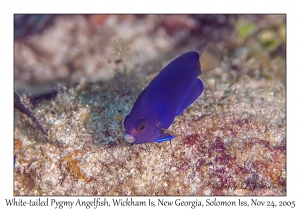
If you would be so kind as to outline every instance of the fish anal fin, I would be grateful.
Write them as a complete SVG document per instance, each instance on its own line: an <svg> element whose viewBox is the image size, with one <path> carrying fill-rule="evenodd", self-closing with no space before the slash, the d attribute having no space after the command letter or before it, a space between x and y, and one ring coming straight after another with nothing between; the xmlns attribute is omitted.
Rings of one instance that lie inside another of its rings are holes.
<svg viewBox="0 0 300 210"><path fill-rule="evenodd" d="M182 114L184 110L192 104L202 93L204 89L204 86L202 81L198 78L197 79L193 84L187 96L178 111L178 115L177 116Z"/></svg>

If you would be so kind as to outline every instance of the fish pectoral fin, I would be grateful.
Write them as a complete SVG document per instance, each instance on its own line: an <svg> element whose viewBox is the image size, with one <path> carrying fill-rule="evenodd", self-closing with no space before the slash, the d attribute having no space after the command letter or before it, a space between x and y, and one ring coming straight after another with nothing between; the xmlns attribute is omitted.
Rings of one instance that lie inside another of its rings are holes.
<svg viewBox="0 0 300 210"><path fill-rule="evenodd" d="M157 126L158 128L166 133L171 135L175 137L180 136L180 135L175 132L169 130L162 127L158 124Z"/></svg>
<svg viewBox="0 0 300 210"><path fill-rule="evenodd" d="M175 132L169 130L162 127L158 124L157 123L157 127L165 133L163 133L161 134L159 138L160 139L158 139L154 142L161 142L173 139L174 138L180 136L180 135Z"/></svg>

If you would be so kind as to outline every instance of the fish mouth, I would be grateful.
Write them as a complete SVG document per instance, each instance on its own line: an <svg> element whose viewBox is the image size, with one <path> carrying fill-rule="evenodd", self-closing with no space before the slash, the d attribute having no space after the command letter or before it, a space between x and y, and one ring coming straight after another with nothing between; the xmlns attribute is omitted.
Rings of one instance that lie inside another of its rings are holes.
<svg viewBox="0 0 300 210"><path fill-rule="evenodd" d="M128 143L133 143L137 140L136 139L133 135L127 134L126 135L125 133L124 138Z"/></svg>

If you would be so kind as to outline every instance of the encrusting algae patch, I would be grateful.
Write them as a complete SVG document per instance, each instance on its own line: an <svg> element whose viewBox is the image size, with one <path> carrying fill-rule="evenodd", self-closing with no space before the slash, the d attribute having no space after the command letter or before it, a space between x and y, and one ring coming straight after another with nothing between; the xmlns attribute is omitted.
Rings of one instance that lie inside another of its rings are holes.
<svg viewBox="0 0 300 210"><path fill-rule="evenodd" d="M16 91L31 89L30 84L40 85L41 81L51 84L45 74L39 77L40 65L35 59L43 63L45 72L52 78L63 79L62 83L55 98L30 107L31 111L48 131L50 141L58 143L47 143L33 121L20 112L15 111L14 140L14 195L286 195L286 145L285 58L285 37L281 35L285 24L285 16L274 15L246 16L207 15L201 16L186 15L180 17L181 24L175 24L176 16L108 16L98 19L94 16L58 16L52 28L47 29L45 37L41 34L31 38L47 49L47 44L42 45L49 38L64 36L70 32L77 34L78 40L68 40L61 48L70 50L69 56L58 59L54 53L52 58L34 56L21 42L15 45L29 54L32 61L23 65L26 70L15 69ZM181 116L177 116L169 129L180 135L168 142L129 145L124 139L123 120L130 111L137 97L153 78L169 61L198 44L200 40L214 31L214 41L223 52L223 57L220 67L202 76L204 92ZM116 43L121 43L129 54L111 54ZM23 61L19 56L19 51L15 51L15 62ZM55 69L62 69L66 74L59 73ZM100 81L102 72L106 80ZM29 104L28 98L23 97L24 102ZM104 31L103 37L99 36L100 31ZM96 22L97 26L87 26ZM35 73L35 81L31 71ZM85 80L77 79L84 76Z"/></svg>

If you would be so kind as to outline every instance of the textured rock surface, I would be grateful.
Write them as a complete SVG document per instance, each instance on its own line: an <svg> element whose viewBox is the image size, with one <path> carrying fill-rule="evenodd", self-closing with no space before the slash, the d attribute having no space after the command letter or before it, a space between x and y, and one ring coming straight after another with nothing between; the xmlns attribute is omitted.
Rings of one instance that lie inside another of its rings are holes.
<svg viewBox="0 0 300 210"><path fill-rule="evenodd" d="M35 124L25 115L15 110L14 155L15 159L14 182L15 195L286 195L286 151L285 22L285 16L275 15L247 16L226 16L222 15L204 16L157 16L153 15L133 16L91 15L93 16L57 16L54 25L47 29L41 34L15 41L15 90L20 93L36 95L52 90L58 80L60 83L57 97L34 106L29 105L34 114L48 130L50 139L62 143L57 145L47 143ZM207 37L211 38L221 50L223 59L220 67L201 76L206 87L202 96L180 116L176 118L170 129L182 135L169 142L128 146L123 139L123 119L129 112L139 93L168 62L185 51L197 49ZM29 104L29 98L25 95L23 100Z"/></svg>

